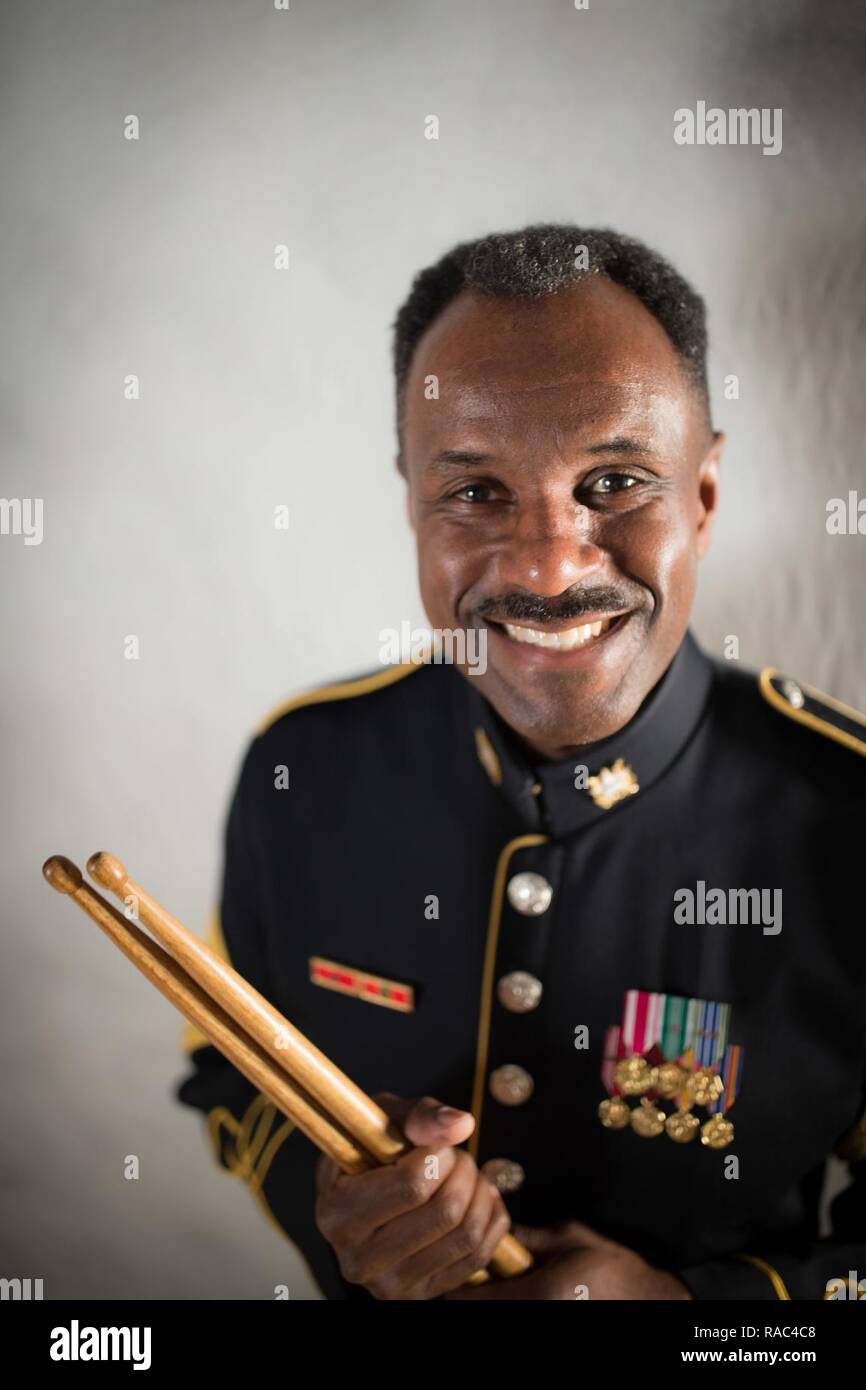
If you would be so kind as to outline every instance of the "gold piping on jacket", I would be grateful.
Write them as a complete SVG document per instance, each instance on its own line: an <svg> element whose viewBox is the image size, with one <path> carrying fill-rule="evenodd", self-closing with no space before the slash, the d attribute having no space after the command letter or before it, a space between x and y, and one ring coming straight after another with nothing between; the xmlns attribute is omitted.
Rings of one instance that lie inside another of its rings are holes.
<svg viewBox="0 0 866 1390"><path fill-rule="evenodd" d="M864 735L861 739L808 711L796 708L783 698L771 683L774 677L780 678L782 673L772 667L766 667L760 672L759 685L762 694L769 704L790 718L826 736L866 757L866 718L861 713L800 681L795 682L804 695L835 710L851 720L864 726Z"/></svg>
<svg viewBox="0 0 866 1390"><path fill-rule="evenodd" d="M258 735L265 733L274 724L285 715L306 706L357 697L388 686L414 673L423 663L411 662L388 668L357 680L331 684L311 690L281 703L260 723L256 731Z"/></svg>
<svg viewBox="0 0 866 1390"><path fill-rule="evenodd" d="M268 1138L277 1111L260 1092L250 1103L240 1123L225 1106L216 1107L207 1114L207 1123L217 1162L222 1166L223 1158L221 1129L225 1129L235 1141L234 1151L226 1151L225 1160L229 1173L243 1180L268 1221L284 1239L288 1239L305 1270L310 1284L322 1294L321 1289L304 1255L275 1216L265 1194L264 1185L273 1160L285 1140L297 1127L288 1119Z"/></svg>
<svg viewBox="0 0 866 1390"><path fill-rule="evenodd" d="M207 1115L208 1130L217 1160L225 1165L232 1174L240 1177L246 1182L250 1182L256 1177L256 1163L271 1131L277 1110L262 1093L257 1093L245 1112L240 1122L225 1106L214 1107ZM222 1130L226 1131L235 1143L223 1149ZM271 1153L268 1166L274 1157Z"/></svg>
<svg viewBox="0 0 866 1390"><path fill-rule="evenodd" d="M278 1112L262 1093L258 1093L247 1108L240 1123L225 1106L214 1107L207 1115L208 1129L217 1162L225 1166L233 1176L238 1176L253 1189L262 1187L275 1156L284 1141L296 1128L295 1123L288 1119L272 1134L273 1125ZM234 1141L234 1145L223 1148L223 1129Z"/></svg>
<svg viewBox="0 0 866 1390"><path fill-rule="evenodd" d="M472 1113L475 1119L475 1128L469 1140L468 1149L473 1158L477 1158L479 1144L484 1093L484 1080L489 1048L489 1034L494 972L506 877L511 856L519 849L548 842L548 836L536 834L525 834L508 842L499 855L494 880L485 951L480 1002L475 1071L472 1104Z"/></svg>
<svg viewBox="0 0 866 1390"><path fill-rule="evenodd" d="M761 1271L769 1278L778 1299L782 1301L793 1301L781 1276L775 1269L760 1257L749 1254L741 1253L735 1257L741 1260L750 1263Z"/></svg>
<svg viewBox="0 0 866 1390"><path fill-rule="evenodd" d="M491 784L498 787L502 784L503 776L500 760L485 730L479 726L474 731L476 754Z"/></svg>

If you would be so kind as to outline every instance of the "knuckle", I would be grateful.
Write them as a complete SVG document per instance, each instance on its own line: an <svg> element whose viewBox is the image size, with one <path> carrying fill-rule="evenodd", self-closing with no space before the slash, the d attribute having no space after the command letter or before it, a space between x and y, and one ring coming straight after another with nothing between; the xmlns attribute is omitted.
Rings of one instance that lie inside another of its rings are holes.
<svg viewBox="0 0 866 1390"><path fill-rule="evenodd" d="M406 1200L415 1206L425 1202L435 1189L435 1180L428 1176L427 1161L428 1155L422 1148L416 1148L407 1155L401 1166L400 1173L400 1186L397 1198Z"/></svg>
<svg viewBox="0 0 866 1390"><path fill-rule="evenodd" d="M576 1238L582 1230L581 1224L570 1218L555 1224L554 1229L557 1235L561 1235L568 1238Z"/></svg>
<svg viewBox="0 0 866 1390"><path fill-rule="evenodd" d="M459 1192L447 1191L438 1196L435 1200L437 1226L442 1230L448 1232L453 1232L459 1229L466 1210L466 1203L463 1197Z"/></svg>
<svg viewBox="0 0 866 1390"><path fill-rule="evenodd" d="M454 1176L461 1181L474 1184L478 1174L477 1167L474 1160L466 1150L458 1148L455 1152Z"/></svg>
<svg viewBox="0 0 866 1390"><path fill-rule="evenodd" d="M332 1203L319 1198L314 1204L314 1220L321 1234L328 1238L335 1234L339 1225L338 1215Z"/></svg>
<svg viewBox="0 0 866 1390"><path fill-rule="evenodd" d="M465 1219L454 1233L454 1248L458 1256L468 1256L477 1251L483 1240L485 1232L485 1225L473 1216Z"/></svg>
<svg viewBox="0 0 866 1390"><path fill-rule="evenodd" d="M423 1171L414 1166L405 1168L396 1184L395 1197L398 1202L413 1208L423 1205L429 1195L430 1185L429 1180L424 1177Z"/></svg>
<svg viewBox="0 0 866 1390"><path fill-rule="evenodd" d="M365 1284L367 1272L365 1262L361 1254L356 1248L349 1246L341 1248L338 1252L338 1262L344 1278L349 1282L355 1284Z"/></svg>
<svg viewBox="0 0 866 1390"><path fill-rule="evenodd" d="M488 1229L481 1243L481 1250L484 1256L484 1265L488 1263L491 1256L510 1227L510 1219L507 1212L503 1211L498 1213Z"/></svg>
<svg viewBox="0 0 866 1390"><path fill-rule="evenodd" d="M343 1249L337 1251L338 1262L342 1276L350 1283L354 1283L358 1282L358 1274L359 1272L356 1260L350 1251Z"/></svg>
<svg viewBox="0 0 866 1390"><path fill-rule="evenodd" d="M316 1164L315 1171L315 1179L317 1184L321 1187L325 1186L330 1176L329 1160L325 1155L321 1155Z"/></svg>
<svg viewBox="0 0 866 1390"><path fill-rule="evenodd" d="M446 1268L429 1277L426 1287L426 1296L431 1299L436 1298L461 1286L474 1270L476 1264L465 1259L453 1263Z"/></svg>
<svg viewBox="0 0 866 1390"><path fill-rule="evenodd" d="M392 1301L401 1297L402 1292L400 1283L395 1274L390 1271L380 1275L367 1286L377 1299L385 1301Z"/></svg>

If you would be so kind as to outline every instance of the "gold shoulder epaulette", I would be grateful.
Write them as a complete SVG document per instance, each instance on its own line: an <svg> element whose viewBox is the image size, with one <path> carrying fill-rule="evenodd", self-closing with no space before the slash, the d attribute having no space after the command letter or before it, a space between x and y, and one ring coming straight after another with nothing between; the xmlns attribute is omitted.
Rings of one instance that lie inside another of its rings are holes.
<svg viewBox="0 0 866 1390"><path fill-rule="evenodd" d="M289 699L274 709L257 727L256 734L262 735L285 715L298 709L320 703L343 700L364 695L385 687L410 675L419 669L421 663L410 662L402 665L391 666L362 678L323 686Z"/></svg>
<svg viewBox="0 0 866 1390"><path fill-rule="evenodd" d="M817 731L866 757L866 716L823 693L780 673L770 666L760 672L759 684L762 695L772 706L788 717Z"/></svg>

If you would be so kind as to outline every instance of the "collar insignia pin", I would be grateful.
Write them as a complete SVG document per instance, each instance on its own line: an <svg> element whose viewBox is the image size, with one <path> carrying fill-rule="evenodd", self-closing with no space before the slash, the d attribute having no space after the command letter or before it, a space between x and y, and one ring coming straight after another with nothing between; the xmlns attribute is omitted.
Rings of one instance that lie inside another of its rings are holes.
<svg viewBox="0 0 866 1390"><path fill-rule="evenodd" d="M639 791L639 783L631 767L621 758L617 758L611 767L602 767L597 775L589 776L587 780L587 788L595 804L604 810L610 809L621 800Z"/></svg>

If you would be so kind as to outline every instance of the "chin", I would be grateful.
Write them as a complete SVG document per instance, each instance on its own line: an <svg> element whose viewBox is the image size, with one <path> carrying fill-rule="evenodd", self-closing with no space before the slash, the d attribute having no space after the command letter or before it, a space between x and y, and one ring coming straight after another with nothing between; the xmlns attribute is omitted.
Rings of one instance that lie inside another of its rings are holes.
<svg viewBox="0 0 866 1390"><path fill-rule="evenodd" d="M616 684L612 690L608 684L587 679L546 679L519 686L504 682L498 673L488 672L483 679L482 692L502 719L519 735L534 746L548 750L562 749L562 756L567 756L567 749L600 741L624 726L636 713L642 701L640 693ZM555 756L554 752L548 751L546 756Z"/></svg>

